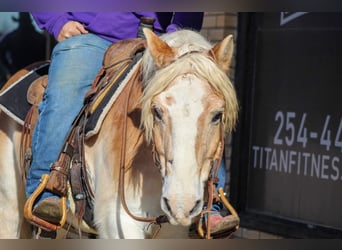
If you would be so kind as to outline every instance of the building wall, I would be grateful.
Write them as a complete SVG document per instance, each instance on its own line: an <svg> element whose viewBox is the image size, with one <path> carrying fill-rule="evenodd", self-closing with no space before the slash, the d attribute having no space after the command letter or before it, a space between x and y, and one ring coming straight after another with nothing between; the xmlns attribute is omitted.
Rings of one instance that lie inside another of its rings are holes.
<svg viewBox="0 0 342 250"><path fill-rule="evenodd" d="M214 44L220 41L229 35L234 35L234 41L236 41L237 33L237 13L225 12L205 12L204 17L203 28L202 26L201 34L207 38L211 42ZM229 188L230 176L230 157L231 139L232 138L228 137L225 142L225 161L227 170L227 174L225 186L225 192L229 191L228 186ZM234 52L234 56L232 64L230 69L229 76L233 84L234 84L235 59L235 50Z"/></svg>
<svg viewBox="0 0 342 250"><path fill-rule="evenodd" d="M214 44L218 42L224 38L228 35L233 34L235 43L236 46L237 30L237 26L238 22L237 13L227 12L205 12L204 17L203 28L202 26L201 34ZM283 237L276 235L263 232L246 228L239 228L232 236L231 238L252 239L280 239ZM230 170L231 148L231 138L229 135L225 142L225 159L227 175L226 174L225 190L228 200L229 198ZM234 56L230 71L229 76L234 85L235 59L236 49L234 52Z"/></svg>
<svg viewBox="0 0 342 250"><path fill-rule="evenodd" d="M220 41L224 38L229 35L233 35L235 42L237 35L237 13L225 12L205 12L204 17L203 26L201 32L201 34L207 38L211 42L214 44ZM233 80L235 63L235 59L233 61L230 74L231 80Z"/></svg>

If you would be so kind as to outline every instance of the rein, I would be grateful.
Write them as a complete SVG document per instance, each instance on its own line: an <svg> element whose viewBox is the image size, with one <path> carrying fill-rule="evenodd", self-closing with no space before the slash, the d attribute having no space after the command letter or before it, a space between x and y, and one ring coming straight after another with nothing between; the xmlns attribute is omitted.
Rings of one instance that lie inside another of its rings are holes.
<svg viewBox="0 0 342 250"><path fill-rule="evenodd" d="M219 199L218 194L214 192L215 190L214 186L217 181L218 183L218 179L217 176L224 149L224 136L223 127L222 125L221 134L221 140L218 145L214 158L212 161L212 167L210 173L210 175L207 182L208 198L206 209L201 212L200 222L198 224L198 232L202 238L211 239L210 232L210 219L211 209L213 202L213 200L218 201ZM207 215L206 232L205 236L204 234L201 221L203 216L205 212Z"/></svg>
<svg viewBox="0 0 342 250"><path fill-rule="evenodd" d="M128 93L127 97L125 101L124 114L125 112L125 118L123 122L122 138L121 145L120 168L119 175L120 173L119 184L119 189L120 199L123 207L128 215L134 219L141 222L149 222L152 224L158 225L159 227L155 233L154 233L152 238L155 238L159 232L161 228L161 224L169 222L167 217L165 216L167 215L163 215L156 217L142 217L132 214L127 205L125 197L125 193L124 189L125 183L125 175L126 153L126 147L127 129L128 105L132 88L134 81L130 81L127 87L128 87Z"/></svg>

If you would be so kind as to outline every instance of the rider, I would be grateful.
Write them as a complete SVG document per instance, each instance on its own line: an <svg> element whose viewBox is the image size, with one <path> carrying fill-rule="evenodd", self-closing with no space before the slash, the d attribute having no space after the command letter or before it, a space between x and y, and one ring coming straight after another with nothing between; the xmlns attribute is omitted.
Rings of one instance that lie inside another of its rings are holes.
<svg viewBox="0 0 342 250"><path fill-rule="evenodd" d="M91 12L51 12L47 13L39 12L32 15L38 26L54 36L58 42L52 53L47 87L42 101L39 107L40 115L35 128L32 141L32 148L33 160L27 177L26 194L28 198L39 185L42 174L49 174L51 164L56 161L61 147L75 117L82 107L85 94L89 90L94 78L101 68L104 54L106 50L112 43L124 39L137 37L139 23L142 16L155 17L154 30L157 34L174 31L181 28L188 28L199 31L203 21L203 13L169 12L158 13L154 12L103 12L99 13ZM62 213L58 195L45 190L34 205L33 214L38 217L56 225L60 221ZM217 210L213 211L211 218L214 223L211 227L213 231L218 230L231 218L220 216L221 207L214 205Z"/></svg>

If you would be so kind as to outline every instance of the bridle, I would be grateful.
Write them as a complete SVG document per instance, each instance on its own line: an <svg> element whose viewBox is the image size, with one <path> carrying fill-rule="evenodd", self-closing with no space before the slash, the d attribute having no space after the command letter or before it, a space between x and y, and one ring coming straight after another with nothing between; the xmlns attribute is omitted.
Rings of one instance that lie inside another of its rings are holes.
<svg viewBox="0 0 342 250"><path fill-rule="evenodd" d="M135 220L142 222L148 222L155 225L159 225L157 231L154 233L152 238L155 238L158 234L161 228L161 224L169 222L169 221L166 215L161 215L157 217L143 217L134 215L129 209L126 202L125 195L125 175L126 153L127 124L128 116L128 106L131 92L133 85L135 81L131 80L127 86L128 90L128 94L125 100L124 109L125 119L123 120L121 148L120 162L119 181L119 189L120 199L123 207L126 212L129 216ZM218 144L216 152L211 162L211 166L210 175L207 182L208 188L208 200L207 209L201 212L201 218L205 212L208 214L206 239L210 239L210 211L213 201L213 200L217 198L214 194L214 183L218 181L217 175L221 159L223 154L224 144L224 126L222 126L220 137L220 141ZM156 167L160 168L160 159L156 149L155 145L152 141L152 155L154 163ZM193 51L183 54L181 57L185 56L191 53L203 53L200 51ZM199 228L199 232L204 231ZM204 234L200 235L204 238Z"/></svg>

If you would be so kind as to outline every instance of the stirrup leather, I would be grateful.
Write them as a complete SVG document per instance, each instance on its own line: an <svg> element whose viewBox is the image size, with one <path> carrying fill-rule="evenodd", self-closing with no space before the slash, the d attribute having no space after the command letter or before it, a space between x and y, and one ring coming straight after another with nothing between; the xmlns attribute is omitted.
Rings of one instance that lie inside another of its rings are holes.
<svg viewBox="0 0 342 250"><path fill-rule="evenodd" d="M66 221L66 197L64 196L60 199L62 210L62 217L59 223L60 224L54 224L46 221L34 215L33 216L32 210L33 212L33 206L37 198L44 190L46 186L49 179L49 175L47 174L43 174L41 178L41 181L39 185L29 198L27 200L24 206L24 217L32 224L47 231L55 231L63 227Z"/></svg>
<svg viewBox="0 0 342 250"><path fill-rule="evenodd" d="M239 217L236 211L225 196L225 195L222 188L218 188L220 189L218 191L220 200L228 210L231 214L232 216L236 218L238 222L237 225L229 230L230 231L220 233L220 234L213 236L213 238L224 238L229 236L239 228ZM205 238L207 233L203 227L202 218L203 220L204 213L206 213L208 214L208 218L207 223L208 225L210 222L210 210L203 210L201 214L200 218L198 222L197 231L200 236L200 237ZM208 227L210 230L210 226L209 228L207 224L207 229Z"/></svg>

